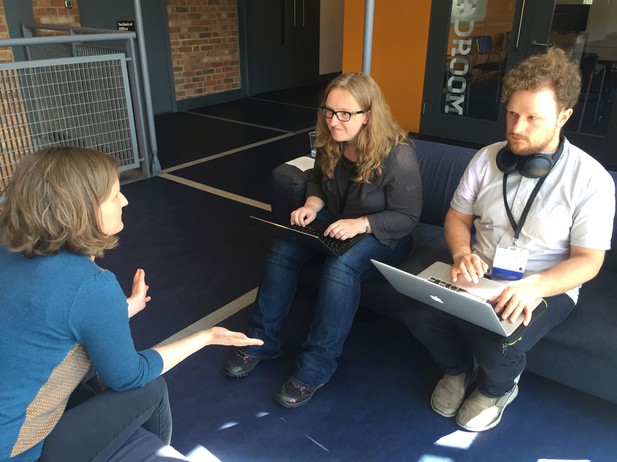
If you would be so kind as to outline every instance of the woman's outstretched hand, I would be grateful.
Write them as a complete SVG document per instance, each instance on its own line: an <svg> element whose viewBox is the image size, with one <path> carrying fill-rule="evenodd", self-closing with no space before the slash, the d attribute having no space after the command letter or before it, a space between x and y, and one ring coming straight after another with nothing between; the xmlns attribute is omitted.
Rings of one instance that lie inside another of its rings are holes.
<svg viewBox="0 0 617 462"><path fill-rule="evenodd" d="M227 329L219 326L215 326L206 331L210 337L208 343L208 344L212 345L235 346L241 347L243 346L258 345L263 345L263 340L247 337L244 333L233 331Z"/></svg>
<svg viewBox="0 0 617 462"><path fill-rule="evenodd" d="M145 271L142 269L137 269L133 279L132 292L131 296L127 298L128 308L128 314L129 318L133 316L144 309L146 305L151 299L147 294L149 287L145 282Z"/></svg>

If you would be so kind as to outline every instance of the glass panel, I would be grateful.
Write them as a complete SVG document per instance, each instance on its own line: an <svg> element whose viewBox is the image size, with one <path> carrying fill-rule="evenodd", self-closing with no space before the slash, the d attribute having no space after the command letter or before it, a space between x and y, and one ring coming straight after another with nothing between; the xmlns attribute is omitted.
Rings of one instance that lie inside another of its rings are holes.
<svg viewBox="0 0 617 462"><path fill-rule="evenodd" d="M574 59L580 63L582 82L581 94L573 115L564 128L568 131L600 135L605 135L609 126L613 105L617 91L617 2L591 0L567 1L563 0L556 3L551 33L551 42L569 51Z"/></svg>
<svg viewBox="0 0 617 462"><path fill-rule="evenodd" d="M499 111L501 86L507 63L507 52L510 40L516 5L515 1L491 0L452 0L449 36L445 53L445 63L441 113L490 120L497 120Z"/></svg>

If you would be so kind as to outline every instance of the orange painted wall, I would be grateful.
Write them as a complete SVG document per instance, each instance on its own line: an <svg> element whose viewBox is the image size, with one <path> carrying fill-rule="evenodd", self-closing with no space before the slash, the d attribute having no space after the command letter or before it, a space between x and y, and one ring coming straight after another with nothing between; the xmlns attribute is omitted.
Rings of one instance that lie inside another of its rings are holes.
<svg viewBox="0 0 617 462"><path fill-rule="evenodd" d="M381 87L396 119L403 128L415 133L419 132L422 103L422 97L430 16L431 0L375 0L371 75ZM362 56L365 0L345 0L343 54L343 72L354 72L362 70Z"/></svg>

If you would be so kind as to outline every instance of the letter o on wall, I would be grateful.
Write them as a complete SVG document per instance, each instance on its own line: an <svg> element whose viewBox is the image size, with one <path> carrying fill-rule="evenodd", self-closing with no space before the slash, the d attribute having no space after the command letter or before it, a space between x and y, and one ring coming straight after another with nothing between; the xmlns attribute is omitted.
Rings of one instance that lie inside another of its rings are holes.
<svg viewBox="0 0 617 462"><path fill-rule="evenodd" d="M456 57L450 61L449 67L451 74L458 76L462 76L467 74L469 70L470 66L469 60L465 58L460 57ZM462 64L462 69L457 66Z"/></svg>

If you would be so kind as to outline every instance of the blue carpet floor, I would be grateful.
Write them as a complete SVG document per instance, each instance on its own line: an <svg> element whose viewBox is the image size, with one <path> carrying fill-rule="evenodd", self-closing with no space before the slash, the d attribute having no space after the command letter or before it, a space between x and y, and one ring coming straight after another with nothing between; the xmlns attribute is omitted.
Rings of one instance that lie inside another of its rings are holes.
<svg viewBox="0 0 617 462"><path fill-rule="evenodd" d="M152 299L145 311L137 315L131 322L136 344L141 347L150 346L163 340L257 286L265 254L273 236L273 231L249 218L256 210L252 207L160 178L152 178L124 186L122 190L130 202L123 212L125 229L120 235L120 248L109 251L99 264L115 273L126 293L130 293L133 275L137 268L144 268Z"/></svg>
<svg viewBox="0 0 617 462"><path fill-rule="evenodd" d="M287 350L283 357L261 363L249 377L238 379L226 378L220 370L230 350L222 347L214 347L201 352L167 375L175 421L173 445L185 454L203 446L221 461L420 461L425 462L583 460L598 462L615 460L617 444L613 437L617 424L617 407L529 373L522 375L519 397L509 406L501 424L493 430L478 434L461 431L452 419L443 418L431 411L429 401L430 393L440 374L426 353L401 324L374 313L360 310L333 379L316 393L312 401L304 407L292 410L281 408L272 397L293 369L293 362L310 321L313 293L301 293L284 328ZM248 309L222 323L229 328L242 329L248 318Z"/></svg>

